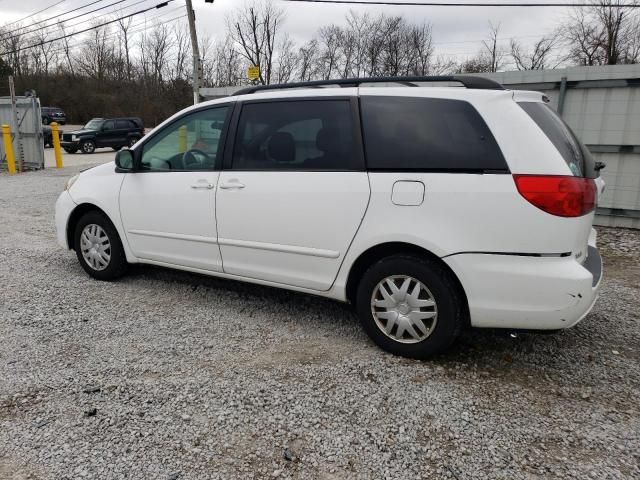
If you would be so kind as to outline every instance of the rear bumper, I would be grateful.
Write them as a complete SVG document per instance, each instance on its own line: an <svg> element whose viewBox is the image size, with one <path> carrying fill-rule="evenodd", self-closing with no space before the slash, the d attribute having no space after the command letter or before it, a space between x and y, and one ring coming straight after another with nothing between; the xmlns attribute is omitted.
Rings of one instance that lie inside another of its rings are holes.
<svg viewBox="0 0 640 480"><path fill-rule="evenodd" d="M595 244L589 246L587 259L582 265L573 257L540 257L484 254L463 254L451 256L444 259L458 276L468 298L471 322L473 327L543 330L554 330L568 328L576 324L590 312L597 298L602 278L602 261L593 239Z"/></svg>

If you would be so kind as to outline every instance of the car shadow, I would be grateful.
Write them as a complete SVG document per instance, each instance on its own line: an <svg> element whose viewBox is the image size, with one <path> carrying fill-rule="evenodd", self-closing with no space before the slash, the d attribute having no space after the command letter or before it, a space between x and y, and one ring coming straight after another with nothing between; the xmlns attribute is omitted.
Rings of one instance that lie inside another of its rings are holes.
<svg viewBox="0 0 640 480"><path fill-rule="evenodd" d="M358 320L351 305L346 303L309 294L229 279L222 279L201 274L164 268L154 265L132 265L127 276L130 280L141 279L179 285L192 291L210 290L217 296L229 295L246 304L248 309L258 310L266 315L281 314L284 305L289 312L301 311L314 320L313 329L332 328L337 324L351 324L358 328ZM571 338L571 333L561 332L551 334L535 333L517 333L512 330L486 329L465 329L456 343L447 351L431 360L441 364L448 364L461 362L498 365L502 366L524 361L529 357L534 358L541 354L552 355L555 350L570 348L577 340ZM354 328L342 333L351 341L361 343L364 337Z"/></svg>

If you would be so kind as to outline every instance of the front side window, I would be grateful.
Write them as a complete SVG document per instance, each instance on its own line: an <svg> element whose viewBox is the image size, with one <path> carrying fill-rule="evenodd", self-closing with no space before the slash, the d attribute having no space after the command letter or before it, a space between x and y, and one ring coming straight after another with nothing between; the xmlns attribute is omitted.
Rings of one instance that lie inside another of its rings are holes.
<svg viewBox="0 0 640 480"><path fill-rule="evenodd" d="M92 119L82 128L92 130L98 130L101 128L103 121L101 120L96 119Z"/></svg>
<svg viewBox="0 0 640 480"><path fill-rule="evenodd" d="M349 99L343 100L309 100L257 103L251 103L243 105L239 121L233 155L232 169L243 170L353 170L356 162L353 121Z"/></svg>
<svg viewBox="0 0 640 480"><path fill-rule="evenodd" d="M506 162L490 130L480 115L471 104L465 101L433 98L366 96L361 98L362 121L368 168L372 170L449 171L509 171Z"/></svg>
<svg viewBox="0 0 640 480"><path fill-rule="evenodd" d="M214 170L217 165L216 161L219 157L225 122L228 110L228 106L222 106L199 111L184 116L169 125L144 144L141 160L141 170L168 171Z"/></svg>
<svg viewBox="0 0 640 480"><path fill-rule="evenodd" d="M104 122L102 129L105 130L114 130L115 128L115 122L113 121L108 121Z"/></svg>

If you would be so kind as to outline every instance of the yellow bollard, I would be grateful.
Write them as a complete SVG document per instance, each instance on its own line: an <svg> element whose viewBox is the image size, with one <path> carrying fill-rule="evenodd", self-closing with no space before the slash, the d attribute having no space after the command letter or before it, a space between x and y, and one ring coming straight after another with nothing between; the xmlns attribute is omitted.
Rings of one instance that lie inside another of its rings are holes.
<svg viewBox="0 0 640 480"><path fill-rule="evenodd" d="M50 124L52 132L52 138L54 150L55 159L56 163L56 168L62 168L63 164L60 144L58 124L55 121Z"/></svg>
<svg viewBox="0 0 640 480"><path fill-rule="evenodd" d="M3 124L2 127L2 133L7 164L8 172L12 175L16 173L15 159L14 155L13 146L10 129L9 125Z"/></svg>
<svg viewBox="0 0 640 480"><path fill-rule="evenodd" d="M186 152L187 148L187 126L182 126L179 128L179 132L178 153L182 153Z"/></svg>

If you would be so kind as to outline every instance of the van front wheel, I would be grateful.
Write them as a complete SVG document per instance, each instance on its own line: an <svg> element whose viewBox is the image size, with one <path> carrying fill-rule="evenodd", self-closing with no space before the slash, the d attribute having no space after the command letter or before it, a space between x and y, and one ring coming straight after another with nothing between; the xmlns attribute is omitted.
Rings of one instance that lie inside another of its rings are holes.
<svg viewBox="0 0 640 480"><path fill-rule="evenodd" d="M446 350L458 337L464 323L464 300L449 272L440 265L430 259L412 255L395 255L381 259L374 264L364 273L357 290L356 307L359 318L364 329L370 337L380 348L391 353L409 358L426 359Z"/></svg>

